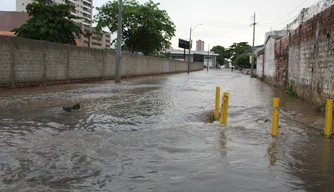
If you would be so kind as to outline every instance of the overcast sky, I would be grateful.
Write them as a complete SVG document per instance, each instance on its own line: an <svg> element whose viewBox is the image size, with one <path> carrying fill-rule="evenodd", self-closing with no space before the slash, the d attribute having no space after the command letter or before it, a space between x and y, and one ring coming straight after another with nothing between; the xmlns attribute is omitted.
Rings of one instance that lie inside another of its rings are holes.
<svg viewBox="0 0 334 192"><path fill-rule="evenodd" d="M194 27L200 23L204 23L193 31L192 36L195 41L199 39L204 40L206 49L209 42L211 47L215 45L222 45L227 48L234 42L238 42L245 41L251 44L252 38L251 16L256 12L256 19L258 24L256 30L256 45L263 44L265 32L283 29L293 18L299 14L303 7L308 7L319 1L316 0L234 0L152 0L155 2L160 2L160 9L166 10L176 26L176 35L172 40L172 46L177 49L178 38L189 39L189 31L190 27ZM15 11L16 0L0 0L0 10L11 11ZM99 7L109 0L94 0L94 6ZM137 0L142 4L148 0Z"/></svg>

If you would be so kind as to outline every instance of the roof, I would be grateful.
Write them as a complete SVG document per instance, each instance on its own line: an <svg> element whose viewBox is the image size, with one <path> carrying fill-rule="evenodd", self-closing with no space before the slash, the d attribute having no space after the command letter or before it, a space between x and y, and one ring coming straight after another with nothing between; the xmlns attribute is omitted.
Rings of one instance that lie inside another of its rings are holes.
<svg viewBox="0 0 334 192"><path fill-rule="evenodd" d="M208 51L195 51L191 50L190 52L190 55L197 54L204 55L208 55L219 56L219 54L215 54L215 53L210 51L208 54ZM182 55L184 54L184 50L174 49L168 49L165 51L175 55L179 54ZM186 55L188 55L189 54L189 50L186 50Z"/></svg>
<svg viewBox="0 0 334 192"><path fill-rule="evenodd" d="M270 38L274 38L272 39L276 40L280 39L285 36L273 35L269 35L267 39L266 38L265 43L266 45L268 41Z"/></svg>

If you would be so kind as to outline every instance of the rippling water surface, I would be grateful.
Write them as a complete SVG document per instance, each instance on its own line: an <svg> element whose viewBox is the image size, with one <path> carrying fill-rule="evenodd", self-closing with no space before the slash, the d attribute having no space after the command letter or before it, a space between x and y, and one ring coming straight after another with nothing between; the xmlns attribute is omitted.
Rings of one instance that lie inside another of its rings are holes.
<svg viewBox="0 0 334 192"><path fill-rule="evenodd" d="M0 91L0 191L143 191L248 191L278 192L287 191L334 191L334 166L333 141L316 135L316 131L308 127L323 127L323 116L306 103L287 96L256 79L252 79L237 72L223 71L203 71L187 74L139 78L126 80L116 86L112 81L41 88ZM216 85L230 93L230 101L228 123L228 127L221 127L218 122L212 122L215 92ZM280 122L279 137L275 139L271 138L271 111L272 99L276 96L280 97L282 107ZM69 113L62 110L62 106L69 106L77 103L81 104L80 110Z"/></svg>

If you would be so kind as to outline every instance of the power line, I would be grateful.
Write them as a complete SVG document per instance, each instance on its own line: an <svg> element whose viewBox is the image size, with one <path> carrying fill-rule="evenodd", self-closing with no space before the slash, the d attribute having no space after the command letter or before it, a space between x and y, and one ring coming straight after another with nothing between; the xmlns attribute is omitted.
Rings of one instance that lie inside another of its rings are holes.
<svg viewBox="0 0 334 192"><path fill-rule="evenodd" d="M301 3L303 4L301 4L296 8L295 9L284 16L280 18L273 22L269 23L264 23L267 24L272 24L278 22L276 21L280 21L280 20L285 18L291 14L298 9L308 1L309 0L305 0L305 1Z"/></svg>

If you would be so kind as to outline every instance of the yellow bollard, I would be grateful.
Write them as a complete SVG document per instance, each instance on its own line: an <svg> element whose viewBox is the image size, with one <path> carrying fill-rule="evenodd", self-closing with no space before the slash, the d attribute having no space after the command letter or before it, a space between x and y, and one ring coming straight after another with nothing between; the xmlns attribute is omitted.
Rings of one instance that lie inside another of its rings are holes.
<svg viewBox="0 0 334 192"><path fill-rule="evenodd" d="M278 129L279 115L279 111L280 99L278 98L274 98L273 101L273 109L272 126L272 136L275 137L278 135Z"/></svg>
<svg viewBox="0 0 334 192"><path fill-rule="evenodd" d="M220 100L220 87L216 87L216 95L215 104L214 117L214 121L218 120L219 116Z"/></svg>
<svg viewBox="0 0 334 192"><path fill-rule="evenodd" d="M230 93L224 92L223 98L222 101L222 112L220 120L220 124L223 125L225 125L226 127L227 123L228 108L229 94Z"/></svg>
<svg viewBox="0 0 334 192"><path fill-rule="evenodd" d="M332 99L328 99L326 103L326 111L325 126L324 135L328 137L331 136L332 132L332 111L333 101Z"/></svg>

